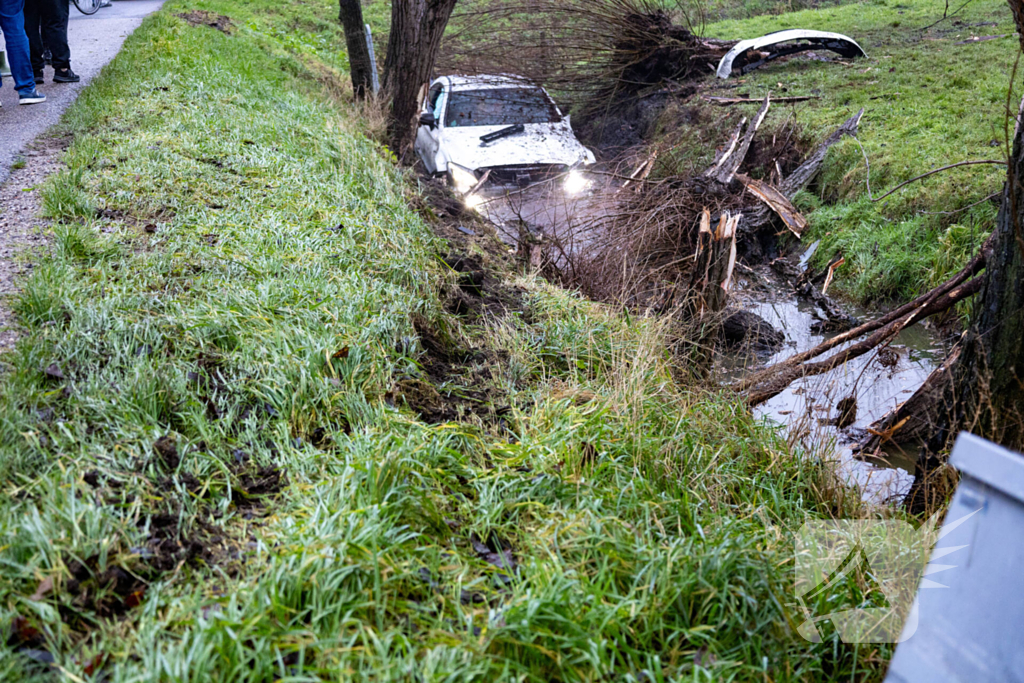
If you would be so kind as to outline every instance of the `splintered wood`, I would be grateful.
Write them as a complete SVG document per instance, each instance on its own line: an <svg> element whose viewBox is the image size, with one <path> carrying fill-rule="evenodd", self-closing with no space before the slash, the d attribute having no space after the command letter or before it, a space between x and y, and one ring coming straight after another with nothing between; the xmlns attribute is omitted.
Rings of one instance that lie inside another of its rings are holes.
<svg viewBox="0 0 1024 683"><path fill-rule="evenodd" d="M754 118L746 125L746 118L742 119L740 124L734 133L726 150L716 161L714 165L704 174L726 185L731 183L746 156L755 135L767 115L770 104L770 94L765 97L761 106ZM745 132L740 136L745 126Z"/></svg>
<svg viewBox="0 0 1024 683"><path fill-rule="evenodd" d="M745 186L746 190L763 202L779 216L790 231L799 239L806 228L807 221L780 189L769 183L737 173L735 177Z"/></svg>
<svg viewBox="0 0 1024 683"><path fill-rule="evenodd" d="M736 246L737 226L743 214L731 214L727 211L722 213L716 228L712 231L710 211L704 207L700 219L697 249L694 257L696 262L692 273L691 286L695 296L695 313L721 312L726 306L736 260Z"/></svg>

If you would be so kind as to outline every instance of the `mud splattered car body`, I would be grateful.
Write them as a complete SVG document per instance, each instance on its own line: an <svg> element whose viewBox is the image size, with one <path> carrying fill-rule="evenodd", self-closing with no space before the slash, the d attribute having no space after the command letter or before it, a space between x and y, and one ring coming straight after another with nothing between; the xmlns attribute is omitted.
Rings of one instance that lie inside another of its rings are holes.
<svg viewBox="0 0 1024 683"><path fill-rule="evenodd" d="M571 172L594 162L594 155L577 140L570 126L569 117L563 115L545 90L523 79L509 76L443 76L432 82L422 109L415 148L429 173L446 176L459 193L466 195L484 183L491 187L524 186L562 174L567 185L581 182Z"/></svg>

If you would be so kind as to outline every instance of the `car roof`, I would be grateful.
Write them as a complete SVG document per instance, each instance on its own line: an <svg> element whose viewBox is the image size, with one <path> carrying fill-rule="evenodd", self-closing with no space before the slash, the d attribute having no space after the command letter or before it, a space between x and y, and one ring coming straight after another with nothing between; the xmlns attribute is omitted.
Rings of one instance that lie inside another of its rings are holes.
<svg viewBox="0 0 1024 683"><path fill-rule="evenodd" d="M519 76L503 74L496 75L478 75L474 76L454 75L444 76L436 80L446 80L452 92L471 90L490 89L516 87L531 88L536 86L527 79Z"/></svg>

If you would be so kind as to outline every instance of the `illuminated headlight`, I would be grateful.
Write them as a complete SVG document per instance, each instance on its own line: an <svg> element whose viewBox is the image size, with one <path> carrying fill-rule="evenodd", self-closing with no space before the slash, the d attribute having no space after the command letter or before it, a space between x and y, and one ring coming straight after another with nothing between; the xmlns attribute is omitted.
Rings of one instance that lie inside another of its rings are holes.
<svg viewBox="0 0 1024 683"><path fill-rule="evenodd" d="M472 210L476 210L480 205L484 203L485 199L479 193L475 193L465 197L464 202L466 207Z"/></svg>
<svg viewBox="0 0 1024 683"><path fill-rule="evenodd" d="M466 168L450 162L449 168L455 189L458 193L463 194L467 192L475 186L477 182L477 178L473 172Z"/></svg>
<svg viewBox="0 0 1024 683"><path fill-rule="evenodd" d="M591 184L590 180L584 176L582 172L574 169L568 172L563 183L563 188L566 193L570 195L577 195L589 188Z"/></svg>

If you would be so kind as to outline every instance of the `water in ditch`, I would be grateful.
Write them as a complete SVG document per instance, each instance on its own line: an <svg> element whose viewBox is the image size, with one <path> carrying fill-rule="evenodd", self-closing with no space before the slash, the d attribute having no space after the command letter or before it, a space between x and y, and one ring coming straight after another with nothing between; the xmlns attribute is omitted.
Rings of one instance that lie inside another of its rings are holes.
<svg viewBox="0 0 1024 683"><path fill-rule="evenodd" d="M782 392L754 409L755 414L783 426L792 441L819 456L832 458L843 481L859 488L865 501L879 504L899 502L911 485L918 445L891 446L884 451L886 457L867 460L856 457L851 446L865 435L869 426L912 395L928 376L945 358L948 348L938 330L918 324L902 331L888 348L892 353L878 354L869 352L826 374L799 379ZM814 305L798 299L794 294L780 295L785 290L763 273L748 270L735 294L739 307L758 315L785 334L786 344L772 356L755 359L749 356L724 358L722 371L730 378L738 378L758 368L767 366L814 347L832 335L812 332L812 325L820 320ZM857 412L852 424L839 429L834 423L839 414L837 403L848 396L856 396ZM883 313L847 306L848 311L865 323ZM842 344L826 354L836 353L847 346Z"/></svg>

